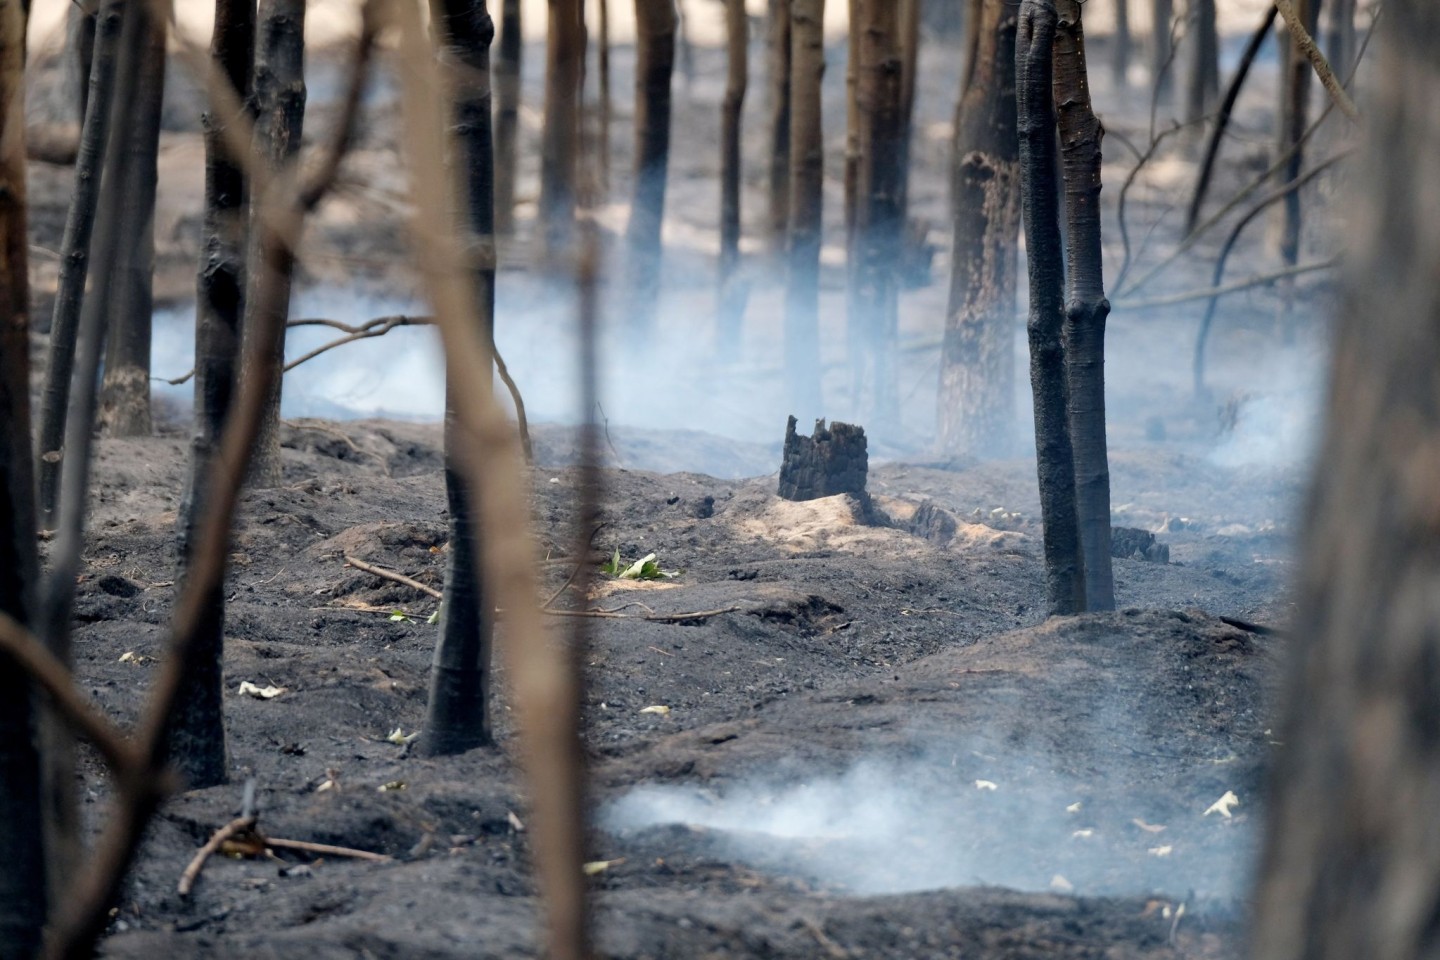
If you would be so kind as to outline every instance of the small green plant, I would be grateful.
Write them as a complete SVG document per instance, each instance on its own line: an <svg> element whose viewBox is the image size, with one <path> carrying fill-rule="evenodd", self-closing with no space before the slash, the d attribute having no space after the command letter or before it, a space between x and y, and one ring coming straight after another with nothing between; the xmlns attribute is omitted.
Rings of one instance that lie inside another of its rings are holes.
<svg viewBox="0 0 1440 960"><path fill-rule="evenodd" d="M678 577L680 572L663 570L658 563L656 553L651 553L633 563L626 564L617 548L611 558L601 566L602 572L617 579L628 580L657 580Z"/></svg>

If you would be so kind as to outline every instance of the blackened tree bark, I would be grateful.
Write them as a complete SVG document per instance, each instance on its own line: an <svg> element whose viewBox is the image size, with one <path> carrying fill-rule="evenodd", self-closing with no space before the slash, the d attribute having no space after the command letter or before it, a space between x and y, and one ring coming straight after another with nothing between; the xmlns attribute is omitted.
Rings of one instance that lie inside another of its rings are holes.
<svg viewBox="0 0 1440 960"><path fill-rule="evenodd" d="M727 84L722 109L722 153L720 239L717 341L722 354L732 357L738 355L745 298L745 293L736 276L739 264L739 242L741 230L741 139L743 109L748 79L748 21L744 0L726 0L727 44Z"/></svg>
<svg viewBox="0 0 1440 960"><path fill-rule="evenodd" d="M90 76L96 36L99 1L87 4L75 3L69 6L67 24L67 47L73 59L70 66L75 78L76 90L77 122L83 126L90 93Z"/></svg>
<svg viewBox="0 0 1440 960"><path fill-rule="evenodd" d="M292 164L301 146L306 99L304 76L304 42L305 0L260 0L253 85L256 114L254 154L273 174ZM294 258L274 255L262 248L270 232L254 228L255 218L261 215L265 198L257 195L252 202L249 264L270 263L284 267L272 282L264 277L264 270L252 269L248 272L243 337L249 338L256 329L273 329L277 333L265 347L279 368L284 366L285 323L261 324L253 314L264 306L256 294L261 283L276 282L281 293L273 301L288 314ZM281 480L280 415L283 376L272 380L250 473L251 482L263 487L277 486Z"/></svg>
<svg viewBox="0 0 1440 960"><path fill-rule="evenodd" d="M672 79L674 70L677 21L674 0L635 0L636 27L635 158L633 197L627 231L630 308L628 322L640 345L651 337L659 291L662 251L661 236L666 192L670 141Z"/></svg>
<svg viewBox="0 0 1440 960"><path fill-rule="evenodd" d="M501 0L501 27L494 72L496 110L494 120L495 158L495 187L494 206L497 232L506 236L514 231L515 182L518 157L518 124L524 45L522 26L521 0Z"/></svg>
<svg viewBox="0 0 1440 960"><path fill-rule="evenodd" d="M114 131L121 138L114 147L130 154L123 179L113 182L124 198L118 261L107 266L116 272L107 343L99 419L103 431L110 436L148 436L152 431L150 400L150 364L152 331L154 254L154 212L158 173L157 162L166 61L166 23L144 10L143 55L140 61L132 126Z"/></svg>
<svg viewBox="0 0 1440 960"><path fill-rule="evenodd" d="M579 102L585 40L582 0L549 0L546 55L546 72L539 214L548 255L557 256L568 251L572 242L576 199L576 162L579 133Z"/></svg>
<svg viewBox="0 0 1440 960"><path fill-rule="evenodd" d="M1219 95L1219 47L1216 0L1188 0L1187 27L1183 46L1186 64L1184 120L1190 124L1199 124L1212 109Z"/></svg>
<svg viewBox="0 0 1440 960"><path fill-rule="evenodd" d="M908 216L908 193L914 110L920 49L920 25L923 17L922 0L899 0L900 59L901 67L900 94L901 128L900 154L897 162L901 171L902 183L900 206L903 224Z"/></svg>
<svg viewBox="0 0 1440 960"><path fill-rule="evenodd" d="M89 501L89 469L98 401L98 381L117 271L109 267L118 262L126 198L113 184L125 182L131 153L121 147L124 131L131 128L139 99L136 93L143 61L147 56L145 33L148 21L134 4L125 3L115 71L110 139L107 149L103 188L99 194L91 253L99 268L85 297L75 335L73 389L66 416L64 436L60 448L64 453L56 505L54 543L37 621L37 629L53 656L64 665L71 661L70 628L76 584L80 576L86 511ZM47 867L53 903L74 879L80 856L80 818L75 786L75 751L70 729L52 709L42 713L42 791Z"/></svg>
<svg viewBox="0 0 1440 960"><path fill-rule="evenodd" d="M431 756L459 753L492 742L489 702L494 602L486 603L480 587L480 513L473 493L465 482L456 445L460 436L454 406L447 394L446 429L446 482L450 537L440 632L432 667L429 701L422 751ZM454 64L451 76L457 155L463 162L468 227L480 260L474 275L479 316L475 318L482 337L493 356L495 276L493 249L495 228L494 183L495 162L492 136L489 50L495 31L484 0L431 0L432 19L443 56ZM473 373L486 391L494 389L491 364Z"/></svg>
<svg viewBox="0 0 1440 960"><path fill-rule="evenodd" d="M58 494L65 427L79 324L90 264L90 246L109 135L115 68L120 33L122 0L108 0L96 15L96 43L92 58L90 102L96 106L85 118L76 164L74 187L65 227L41 404L37 454L39 474L39 507L43 528L54 529L53 512Z"/></svg>
<svg viewBox="0 0 1440 960"><path fill-rule="evenodd" d="M819 262L823 206L823 144L821 86L825 67L823 37L824 0L793 0L791 6L790 167L787 294L784 345L791 414L805 418L818 416L821 405L819 354Z"/></svg>
<svg viewBox="0 0 1440 960"><path fill-rule="evenodd" d="M791 27L790 0L769 0L767 26L769 85L769 194L768 229L773 249L779 252L787 251L790 208L789 196L791 169Z"/></svg>
<svg viewBox="0 0 1440 960"><path fill-rule="evenodd" d="M1114 0L1115 27L1111 62L1113 82L1117 89L1123 89L1128 83L1128 72L1131 54L1131 38L1129 20L1128 0Z"/></svg>
<svg viewBox="0 0 1440 960"><path fill-rule="evenodd" d="M1406 2L1387 6L1366 120L1368 146L1363 183L1338 310L1324 438L1315 463L1302 544L1290 669L1266 811L1267 838L1259 876L1251 956L1259 960L1409 960L1436 956L1440 898L1440 840L1433 815L1440 802L1440 610L1434 585L1440 581L1440 525L1435 478L1440 470L1440 342L1440 220L1428 214L1440 200L1431 162L1440 152L1440 66L1433 43L1440 30L1440 5Z"/></svg>
<svg viewBox="0 0 1440 960"><path fill-rule="evenodd" d="M240 162L227 147L225 130L235 120L210 110L203 117L206 159L205 206L201 253L197 275L195 409L188 483L177 521L182 565L189 570L190 552L204 506L196 502L203 490L233 394L245 301L247 232L247 181ZM223 713L223 635L225 620L224 583L216 587L204 606L205 618L194 637L196 669L184 676L169 734L170 757L190 787L201 788L225 782L228 775ZM210 50L215 65L244 102L251 91L257 16L255 0L218 0Z"/></svg>
<svg viewBox="0 0 1440 960"><path fill-rule="evenodd" d="M24 19L18 2L0 2L0 611L26 625L34 621L38 568L30 428L28 245L23 101ZM0 657L0 864L0 952L17 958L33 956L38 950L47 909L45 859L42 843L40 763L35 743L31 685L25 673L6 657Z"/></svg>
<svg viewBox="0 0 1440 960"><path fill-rule="evenodd" d="M1101 231L1101 144L1103 129L1091 106L1080 3L1075 0L1058 0L1059 17L1054 50L1054 82L1065 194L1067 303L1065 307L1064 342L1069 393L1068 416L1075 463L1076 504L1085 582L1085 609L1093 612L1115 609L1111 554L1110 481L1107 450L1104 365L1104 336L1110 306L1104 294Z"/></svg>
<svg viewBox="0 0 1440 960"><path fill-rule="evenodd" d="M858 122L860 148L853 247L857 255L852 267L855 289L850 322L856 329L868 363L875 419L884 426L898 423L899 407L896 361L898 290L898 256L902 246L904 173L900 165L904 127L901 100L903 72L901 55L899 9L894 0L860 0L857 88Z"/></svg>
<svg viewBox="0 0 1440 960"><path fill-rule="evenodd" d="M1303 168L1305 152L1301 143L1308 125L1310 93L1313 73L1310 63L1291 32L1286 29L1282 35L1282 81L1280 85L1279 136L1277 151L1281 155L1293 150L1279 175L1280 184L1290 184L1299 177ZM1297 263L1301 237L1302 203L1301 191L1297 189L1286 196L1281 207L1278 248L1283 267L1292 267ZM1292 318L1293 278L1281 283L1281 303L1277 324L1282 337L1288 342L1293 336ZM1296 0L1295 7L1307 30L1314 37L1319 16L1320 0Z"/></svg>
<svg viewBox="0 0 1440 960"><path fill-rule="evenodd" d="M1016 275L1019 220L1019 151L1016 121L1015 56L1017 9L1005 0L982 0L975 63L961 96L953 209L954 252L945 331L942 343L937 418L942 449L951 455L995 456L1008 452L1015 426L1013 328L1016 306Z"/></svg>
<svg viewBox="0 0 1440 960"><path fill-rule="evenodd" d="M1074 457L1068 422L1068 385L1062 334L1065 316L1063 254L1060 233L1052 59L1058 18L1054 0L1024 0L1020 8L1016 46L1017 104L1022 206L1029 281L1029 314L1027 325L1034 410L1037 465L1044 534L1047 615L1065 615L1085 610L1085 576L1079 540Z"/></svg>
<svg viewBox="0 0 1440 960"><path fill-rule="evenodd" d="M612 113L609 17L609 0L598 0L597 11L598 24L597 65L597 81L599 102L598 113L598 142L593 152L598 176L599 195L603 197L609 194L611 138L610 134Z"/></svg>
<svg viewBox="0 0 1440 960"><path fill-rule="evenodd" d="M1172 61L1174 54L1172 44L1172 32L1174 12L1173 0L1151 0L1152 27L1150 57L1153 94L1157 102L1164 102L1168 99L1172 85Z"/></svg>

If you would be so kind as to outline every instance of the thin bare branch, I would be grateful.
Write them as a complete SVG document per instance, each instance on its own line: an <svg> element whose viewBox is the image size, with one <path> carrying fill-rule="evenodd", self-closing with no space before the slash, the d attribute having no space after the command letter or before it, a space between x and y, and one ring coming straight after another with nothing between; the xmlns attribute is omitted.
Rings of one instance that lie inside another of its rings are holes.
<svg viewBox="0 0 1440 960"><path fill-rule="evenodd" d="M1353 101L1339 83L1328 61L1309 33L1291 0L1274 0L1274 5L1286 22L1291 34L1293 41L1310 62L1317 76L1334 103L1352 122L1359 123L1361 118Z"/></svg>
<svg viewBox="0 0 1440 960"><path fill-rule="evenodd" d="M438 600L443 598L441 591L413 579L403 574L373 565L348 555L344 557L346 564L364 572L407 586L425 593Z"/></svg>
<svg viewBox="0 0 1440 960"><path fill-rule="evenodd" d="M1271 284L1280 279L1331 269L1340 263L1342 257L1338 255L1321 261L1303 264L1270 272L1227 284L1185 291L1157 297L1118 301L1113 305L1116 310L1141 310L1201 301Z"/></svg>

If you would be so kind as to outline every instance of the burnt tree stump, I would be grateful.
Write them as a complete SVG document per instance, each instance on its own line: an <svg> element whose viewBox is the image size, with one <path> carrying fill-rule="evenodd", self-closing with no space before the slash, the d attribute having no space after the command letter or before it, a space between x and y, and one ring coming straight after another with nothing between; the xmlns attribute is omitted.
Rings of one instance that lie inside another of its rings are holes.
<svg viewBox="0 0 1440 960"><path fill-rule="evenodd" d="M795 417L788 418L778 492L786 500L802 501L846 493L864 499L868 465L867 443L863 427L837 422L827 428L824 420L817 420L813 435L808 437L797 434Z"/></svg>

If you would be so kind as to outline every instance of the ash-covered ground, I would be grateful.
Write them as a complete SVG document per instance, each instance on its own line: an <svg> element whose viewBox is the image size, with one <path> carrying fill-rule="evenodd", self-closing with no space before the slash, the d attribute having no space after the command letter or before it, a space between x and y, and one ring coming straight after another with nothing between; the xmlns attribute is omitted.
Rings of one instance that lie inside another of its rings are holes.
<svg viewBox="0 0 1440 960"><path fill-rule="evenodd" d="M934 453L934 395L948 275L945 183L959 55L934 41L925 48L910 198L936 249L931 283L906 292L901 303L903 418L895 427L871 426L870 493L891 523L875 526L845 497L794 505L773 495L786 410L777 357L784 293L757 226L764 199L763 63L757 37L747 131L745 276L752 286L740 359L721 363L712 344L721 51L698 44L679 76L659 329L641 351L627 337L619 259L606 274L603 527L596 553L650 554L680 576L658 583L598 583L589 604L626 613L730 610L678 623L606 618L591 622L585 736L594 776L597 939L611 957L1239 957L1284 639L1225 624L1219 616L1284 628L1296 525L1322 377L1329 280L1300 281L1293 344L1275 339L1276 291L1264 287L1227 299L1210 349L1210 396L1190 395L1191 347L1201 304L1115 310L1109 329L1109 394L1114 523L1155 532L1171 562L1115 561L1120 613L1043 623L1039 525L1020 320L1016 320L1018 417L1013 455L983 464ZM438 414L443 392L429 330L407 329L312 360L288 377L285 485L247 494L231 558L226 698L234 785L178 796L159 817L102 951L112 957L506 957L539 955L523 786L517 779L502 671L496 714L500 747L446 760L420 759L387 737L420 730L434 634L429 597L344 566L347 553L440 587L447 546ZM173 522L185 467L186 393L157 384L159 436L101 443L76 640L78 681L118 720L134 717L161 656L176 580ZM521 234L503 247L496 335L534 415L533 515L548 587L559 588L574 564L573 309L567 279L535 268L531 240L539 119L527 111L522 131ZM404 175L394 134L395 104L378 82L343 189L309 228L294 313L350 321L426 308L404 261ZM178 69L162 152L156 376L184 373L199 217L198 105ZM826 85L825 409L795 413L865 421L847 393L840 213L844 42L833 42ZM173 892L181 870L209 833L236 814L245 778L257 780L263 828L273 835L388 853L388 863L215 860L188 901ZM1194 168L1176 139L1138 178L1126 201L1136 275L1170 251ZM1101 36L1091 57L1096 103L1106 122L1107 269L1118 272L1116 193L1149 138L1149 93L1110 88ZM1213 196L1230 193L1266 164L1273 56L1242 104ZM33 164L31 191L37 244L58 248L71 172ZM612 134L616 176L602 220L616 252L628 210L629 113L621 104ZM340 53L315 51L307 139L324 138ZM1208 285L1214 237L1131 299ZM109 792L97 760L87 755L82 785L93 827ZM55 264L35 257L36 325L48 316ZM1242 276L1272 263L1259 228L1234 258ZM1304 194L1312 209L1338 210L1343 180L1325 179ZM542 49L527 48L525 97L540 102ZM61 103L44 65L36 66L32 102ZM1306 254L1330 254L1320 214L1307 232ZM630 90L632 51L616 49L616 91ZM245 680L286 690L268 701L236 693Z"/></svg>

